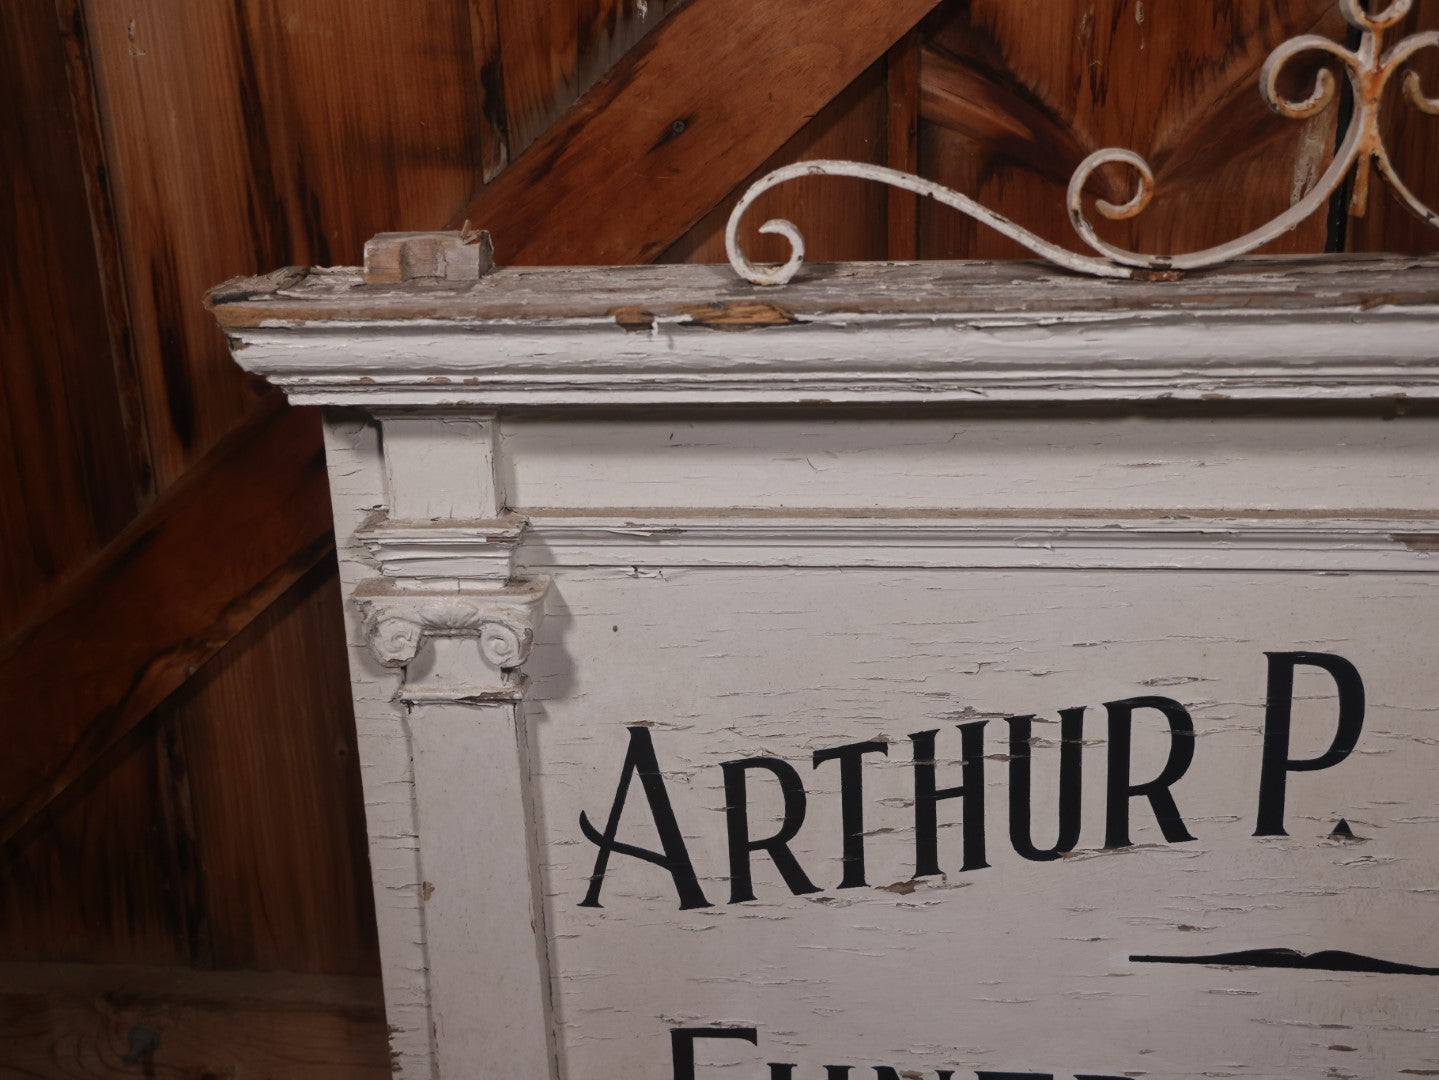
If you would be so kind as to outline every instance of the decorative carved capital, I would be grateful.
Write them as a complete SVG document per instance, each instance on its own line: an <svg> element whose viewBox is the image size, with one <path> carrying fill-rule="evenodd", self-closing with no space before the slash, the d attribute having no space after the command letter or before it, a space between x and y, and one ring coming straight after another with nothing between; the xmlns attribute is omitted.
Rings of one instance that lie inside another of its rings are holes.
<svg viewBox="0 0 1439 1080"><path fill-rule="evenodd" d="M383 665L404 670L404 682L398 697L411 703L514 701L523 695L525 681L518 669L527 660L543 610L543 600L550 582L549 577L516 580L500 588L439 591L401 588L383 578L360 584L354 598L364 620L364 627L374 656Z"/></svg>

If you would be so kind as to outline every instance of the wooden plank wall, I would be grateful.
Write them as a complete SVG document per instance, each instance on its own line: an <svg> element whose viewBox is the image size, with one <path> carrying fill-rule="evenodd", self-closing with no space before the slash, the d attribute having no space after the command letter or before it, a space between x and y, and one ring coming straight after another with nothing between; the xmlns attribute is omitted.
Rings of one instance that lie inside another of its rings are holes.
<svg viewBox="0 0 1439 1080"><path fill-rule="evenodd" d="M548 172L532 164L582 93L612 103L605 122L622 124L635 46L680 49L655 28L720 1L559 0L544 10L513 0L365 0L257 0L147 0L8 0L0 8L0 153L6 232L0 239L0 653L72 577L263 404L267 390L240 375L198 300L218 280L295 263L353 263L371 232L441 227L486 202L486 184L517 166L542 190ZM333 994L314 983L303 1017L338 1003L369 1032L370 1072L385 1071L381 1021L354 1003L357 984L374 986L377 964L336 581L328 558L304 575L0 853L0 983L53 961L179 969L297 972L339 980ZM1191 248L1225 239L1275 214L1320 173L1337 136L1333 112L1303 124L1270 116L1254 88L1259 64L1277 42L1302 31L1345 37L1333 0L1044 0L951 0L846 73L834 98L789 127L739 115L771 142L716 132L753 155L714 156L713 140L693 152L706 169L727 168L714 206L634 215L610 241L633 258L659 252L660 261L719 261L725 217L752 175L800 158L842 157L906 167L951 184L1053 239L1073 245L1062 196L1074 164L1098 146L1123 145L1150 157L1160 185L1152 208L1113 237L1149 249ZM795 182L761 199L751 221L787 216L805 231L812 259L1014 257L1019 249L943 208L854 180ZM96 1060L112 1063L137 1014L66 1004L86 980L67 975L52 1006L0 993L0 1068L63 1076L56 1025L84 1027ZM1377 185L1368 218L1335 226L1317 218L1272 247L1277 251L1436 250L1439 234L1416 224ZM1393 96L1390 146L1418 193L1439 204L1439 125ZM245 1059L245 1038L215 1038L224 1049L159 1063L177 1076L221 1075ZM0 732L21 748L51 721L0 685ZM584 232L569 245L546 241L546 261L588 261ZM782 24L785 5L754 5L788 42L803 29ZM1439 27L1439 2L1422 0L1407 26ZM342 1028L313 1023L314 1046L330 1046ZM1439 56L1420 60L1431 94L1439 85ZM227 995L177 981L174 995ZM703 85L706 96L739 95L744 86ZM119 640L129 632L123 613L108 616ZM666 163L683 183L687 152ZM753 250L778 258L778 242L767 238ZM837 27L854 12L831 0Z"/></svg>

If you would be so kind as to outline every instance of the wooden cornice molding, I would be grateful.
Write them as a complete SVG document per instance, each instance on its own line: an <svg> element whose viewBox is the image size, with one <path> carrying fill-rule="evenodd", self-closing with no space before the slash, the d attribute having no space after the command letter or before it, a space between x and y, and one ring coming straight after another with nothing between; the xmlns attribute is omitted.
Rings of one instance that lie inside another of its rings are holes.
<svg viewBox="0 0 1439 1080"><path fill-rule="evenodd" d="M496 271L479 287L366 285L358 271L324 270L307 279L236 281L215 291L211 303L243 366L285 390L293 402L373 408L845 403L1146 402L1173 400L1352 401L1439 396L1432 337L1439 261L1416 257L1320 258L1252 259L1177 281L1115 284L1025 263L948 262L813 265L787 287L753 287L724 266L624 267Z"/></svg>
<svg viewBox="0 0 1439 1080"><path fill-rule="evenodd" d="M10 750L0 758L0 844L8 841L313 565L333 550L328 488L317 414L268 404L169 488L24 626L0 644L0 683L5 697L0 723Z"/></svg>

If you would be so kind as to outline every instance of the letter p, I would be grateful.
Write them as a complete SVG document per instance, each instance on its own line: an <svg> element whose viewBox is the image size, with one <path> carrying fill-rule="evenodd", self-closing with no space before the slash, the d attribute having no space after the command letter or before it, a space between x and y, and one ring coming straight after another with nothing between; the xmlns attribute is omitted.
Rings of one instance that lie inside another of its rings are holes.
<svg viewBox="0 0 1439 1080"><path fill-rule="evenodd" d="M1267 700L1263 743L1256 836L1285 836L1284 813L1288 772L1324 770L1343 761L1354 749L1361 733L1365 711L1365 693L1359 673L1351 662L1335 654L1304 652L1268 652ZM1304 759L1289 758L1294 675L1295 668L1301 664L1322 668L1334 678L1338 691L1339 714L1336 733L1328 749L1317 757Z"/></svg>

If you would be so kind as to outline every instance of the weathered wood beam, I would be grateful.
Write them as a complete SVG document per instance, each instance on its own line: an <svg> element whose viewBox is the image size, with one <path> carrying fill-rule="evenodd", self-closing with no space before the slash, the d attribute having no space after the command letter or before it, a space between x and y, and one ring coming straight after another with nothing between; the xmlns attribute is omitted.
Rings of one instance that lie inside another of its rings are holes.
<svg viewBox="0 0 1439 1080"><path fill-rule="evenodd" d="M886 96L887 100L886 163L888 167L911 173L919 172L919 115L921 39L919 29L909 33L890 50L886 58ZM890 186L887 190L887 256L894 260L912 260L918 257L918 195L900 188Z"/></svg>
<svg viewBox="0 0 1439 1080"><path fill-rule="evenodd" d="M93 965L0 963L0 1074L7 1076L69 1078L120 1075L175 1077L302 1076L316 1080L390 1077L386 1026L379 978L251 972L197 972L184 969Z"/></svg>
<svg viewBox="0 0 1439 1080"><path fill-rule="evenodd" d="M472 199L450 224L457 228L465 219L491 231L501 265L647 262L662 252L931 10L936 0L892 0L886 4L838 5L832 0L727 0L694 0L655 29L526 152Z"/></svg>
<svg viewBox="0 0 1439 1080"><path fill-rule="evenodd" d="M0 844L19 830L323 554L332 542L320 441L313 418L284 412L237 432L174 486L102 553L95 564L0 648L0 686L6 687L0 723L36 725L0 764ZM798 0L779 6L763 0L696 0L669 17L567 114L455 216L493 229L500 258L512 263L643 262L662 252L932 8L936 0L906 0L849 8L838 18L832 0ZM705 57L704 78L695 77L695 56Z"/></svg>
<svg viewBox="0 0 1439 1080"><path fill-rule="evenodd" d="M327 482L316 414L266 405L153 503L82 571L0 646L0 729L9 750L0 757L0 844L8 840L333 547Z"/></svg>

